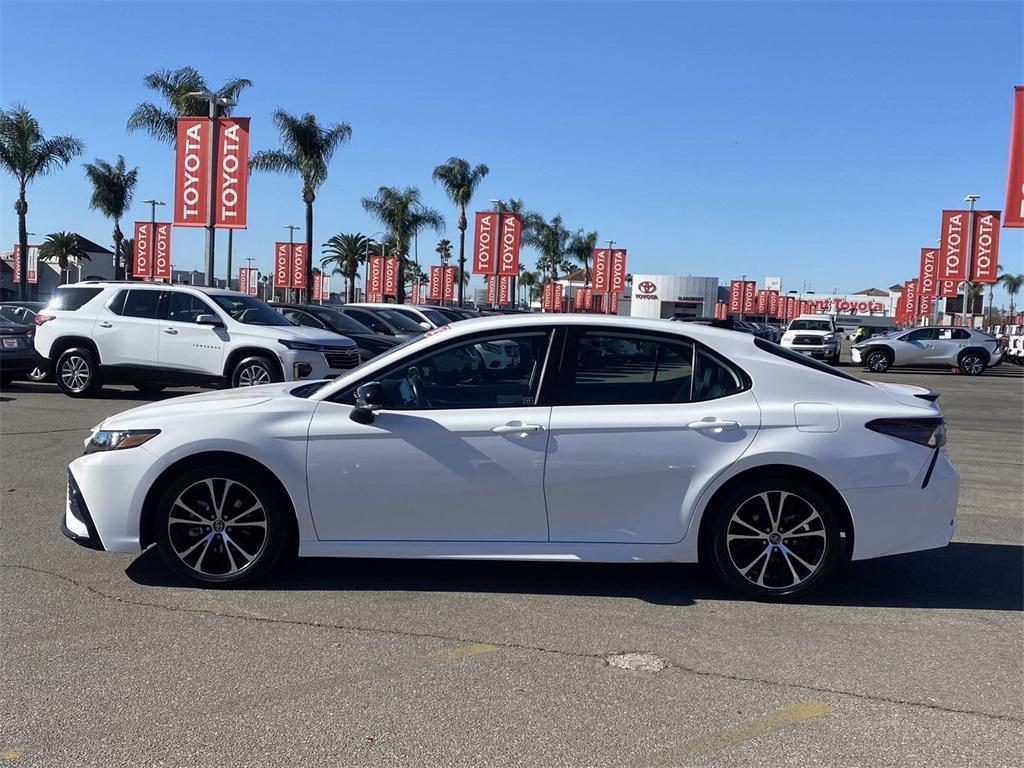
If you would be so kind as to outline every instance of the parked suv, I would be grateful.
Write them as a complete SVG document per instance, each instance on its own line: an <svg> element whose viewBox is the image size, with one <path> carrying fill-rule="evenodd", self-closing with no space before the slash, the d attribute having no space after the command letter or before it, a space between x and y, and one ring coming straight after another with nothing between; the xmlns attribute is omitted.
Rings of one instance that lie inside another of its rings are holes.
<svg viewBox="0 0 1024 768"><path fill-rule="evenodd" d="M791 321L781 340L781 346L817 359L822 359L834 365L839 364L842 333L836 326L832 317L818 315L800 316Z"/></svg>
<svg viewBox="0 0 1024 768"><path fill-rule="evenodd" d="M70 397L95 395L105 382L131 383L141 390L158 390L170 385L213 385L246 386L285 380L332 378L360 364L359 355L354 341L323 330L296 327L266 303L241 293L219 289L137 282L86 282L58 288L51 303L36 316L36 352L50 364L57 386Z"/></svg>
<svg viewBox="0 0 1024 768"><path fill-rule="evenodd" d="M876 373L884 372L893 366L931 366L958 367L965 375L980 375L988 367L998 364L1003 356L997 338L978 330L966 328L929 326L872 338L854 345L852 349L852 361Z"/></svg>

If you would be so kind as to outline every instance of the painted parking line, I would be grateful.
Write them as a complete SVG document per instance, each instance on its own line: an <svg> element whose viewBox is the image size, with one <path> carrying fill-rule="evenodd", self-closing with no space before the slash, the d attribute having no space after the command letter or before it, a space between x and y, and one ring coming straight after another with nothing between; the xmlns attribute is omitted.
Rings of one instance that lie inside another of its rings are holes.
<svg viewBox="0 0 1024 768"><path fill-rule="evenodd" d="M771 733L778 730L832 714L834 708L826 703L815 700L801 702L750 721L716 731L689 741L677 747L667 749L655 754L648 760L639 761L636 765L655 766L667 766L686 765L695 758L723 750Z"/></svg>

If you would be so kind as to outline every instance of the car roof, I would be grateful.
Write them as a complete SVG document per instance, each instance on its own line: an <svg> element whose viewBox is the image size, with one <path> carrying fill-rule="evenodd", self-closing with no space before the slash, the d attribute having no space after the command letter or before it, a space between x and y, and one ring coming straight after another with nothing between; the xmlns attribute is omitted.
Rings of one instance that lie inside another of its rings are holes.
<svg viewBox="0 0 1024 768"><path fill-rule="evenodd" d="M141 289L194 291L209 295L247 296L247 294L237 291L214 287L154 282L147 282L131 280L117 281L85 281L59 286L59 288L78 287L128 287Z"/></svg>

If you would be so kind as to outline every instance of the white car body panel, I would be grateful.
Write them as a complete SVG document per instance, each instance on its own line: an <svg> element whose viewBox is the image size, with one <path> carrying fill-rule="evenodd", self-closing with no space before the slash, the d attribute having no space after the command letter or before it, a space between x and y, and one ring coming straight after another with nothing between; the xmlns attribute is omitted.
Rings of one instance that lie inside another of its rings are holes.
<svg viewBox="0 0 1024 768"><path fill-rule="evenodd" d="M150 404L112 417L101 425L104 429L161 429L161 434L140 448L89 454L69 466L88 505L104 548L127 553L140 550L140 520L147 491L161 474L180 459L206 451L237 452L262 464L281 481L296 512L300 555L330 556L689 562L697 560L700 523L714 492L743 471L778 464L800 467L824 478L846 501L854 527L854 560L945 545L952 535L960 479L944 452L865 429L870 419L936 416L941 413L925 388L869 384L810 370L758 349L749 335L705 327L617 317L531 315L470 320L436 331L342 376L307 398L290 395L293 383L209 393ZM705 402L654 406L570 406L380 412L372 425L357 424L348 417L351 406L324 400L403 358L479 331L577 324L683 335L705 344L748 374L754 385L747 391ZM698 434L686 425L709 416L740 423L737 430ZM489 430L516 421L541 427L537 433L498 435ZM838 414L838 425L819 428L830 408ZM67 513L69 528L78 523Z"/></svg>

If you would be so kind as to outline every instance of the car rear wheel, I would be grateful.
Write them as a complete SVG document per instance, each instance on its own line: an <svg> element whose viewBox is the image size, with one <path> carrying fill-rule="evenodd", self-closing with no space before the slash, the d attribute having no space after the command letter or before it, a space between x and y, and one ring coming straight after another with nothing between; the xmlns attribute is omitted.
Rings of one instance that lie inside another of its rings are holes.
<svg viewBox="0 0 1024 768"><path fill-rule="evenodd" d="M160 499L156 517L157 547L165 563L181 576L206 585L231 585L254 581L263 576L281 557L289 537L289 505L273 484L244 467L224 463L210 465L188 472L173 482Z"/></svg>
<svg viewBox="0 0 1024 768"><path fill-rule="evenodd" d="M33 382L40 383L47 381L50 375L48 370L38 365L26 374L26 379Z"/></svg>
<svg viewBox="0 0 1024 768"><path fill-rule="evenodd" d="M75 347L67 350L60 355L54 368L55 372L55 380L59 389L67 395L73 397L87 397L97 394L103 386L98 364L94 355L89 349Z"/></svg>
<svg viewBox="0 0 1024 768"><path fill-rule="evenodd" d="M891 365L891 361L889 355L883 351L876 351L869 352L865 358L865 367L869 370L876 373L883 373L887 371Z"/></svg>
<svg viewBox="0 0 1024 768"><path fill-rule="evenodd" d="M239 387L254 386L276 382L281 380L276 367L269 358L262 356L251 356L243 359L236 365L232 373L231 382L233 387Z"/></svg>
<svg viewBox="0 0 1024 768"><path fill-rule="evenodd" d="M959 368L963 374L971 376L979 375L983 373L987 367L986 361L981 354L974 352L965 352L960 357L958 361Z"/></svg>
<svg viewBox="0 0 1024 768"><path fill-rule="evenodd" d="M778 600L791 599L808 593L826 579L837 559L839 551L839 527L836 513L826 499L812 487L784 479L766 480L738 488L720 506L714 523L712 549L714 566L723 580L743 593L760 600Z"/></svg>

